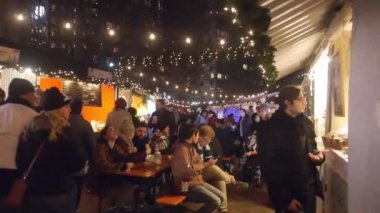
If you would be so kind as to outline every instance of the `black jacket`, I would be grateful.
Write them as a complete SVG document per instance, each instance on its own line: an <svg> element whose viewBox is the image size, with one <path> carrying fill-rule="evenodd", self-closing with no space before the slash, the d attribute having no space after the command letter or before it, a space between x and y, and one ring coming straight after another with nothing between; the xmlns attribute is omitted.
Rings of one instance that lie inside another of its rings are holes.
<svg viewBox="0 0 380 213"><path fill-rule="evenodd" d="M65 194L75 189L75 182L74 173L80 171L84 166L86 158L86 155L82 147L76 138L70 127L63 128L63 134L58 134L58 138L57 141L50 141L48 137L51 130L49 119L47 116L42 114L42 115L36 117L29 126L27 131L21 136L16 158L16 164L21 171L25 171L29 165L42 142L45 141L45 144L33 167L28 179L29 183L28 194L33 195L39 195L44 196Z"/></svg>
<svg viewBox="0 0 380 213"><path fill-rule="evenodd" d="M69 120L71 128L77 136L77 137L80 141L80 143L83 147L86 152L86 160L92 160L94 156L95 152L96 144L96 140L94 132L89 122L84 119L82 115L78 114L70 114Z"/></svg>
<svg viewBox="0 0 380 213"><path fill-rule="evenodd" d="M305 193L311 185L315 185L316 195L323 197L321 184L316 166L309 158L308 153L310 152L315 154L318 152L315 140L316 135L311 121L301 114L295 118L291 117L282 110L278 110L271 119L263 123L257 133L258 151L260 157L262 170L263 174L271 188L277 190L284 190L288 191L287 196L284 197L284 203L288 203L293 199Z"/></svg>
<svg viewBox="0 0 380 213"><path fill-rule="evenodd" d="M149 122L149 127L152 128L159 127L161 123L162 124L165 125L169 125L170 131L170 136L176 135L177 129L177 125L175 119L174 114L165 108L164 109L158 110L157 110L152 114L151 119ZM151 121L154 116L157 116L158 124L152 124Z"/></svg>

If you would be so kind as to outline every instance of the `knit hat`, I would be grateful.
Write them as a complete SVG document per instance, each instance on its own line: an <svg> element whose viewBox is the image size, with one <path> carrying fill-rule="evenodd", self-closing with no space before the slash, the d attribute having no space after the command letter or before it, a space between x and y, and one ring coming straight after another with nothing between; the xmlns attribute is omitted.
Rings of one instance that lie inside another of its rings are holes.
<svg viewBox="0 0 380 213"><path fill-rule="evenodd" d="M8 92L9 97L16 97L29 93L34 93L34 88L32 84L32 83L27 80L19 78L14 78L9 85Z"/></svg>
<svg viewBox="0 0 380 213"><path fill-rule="evenodd" d="M51 88L46 90L45 92L45 96L43 106L44 110L49 111L58 109L68 104L70 104L71 100L69 97L61 93L57 87L53 87Z"/></svg>

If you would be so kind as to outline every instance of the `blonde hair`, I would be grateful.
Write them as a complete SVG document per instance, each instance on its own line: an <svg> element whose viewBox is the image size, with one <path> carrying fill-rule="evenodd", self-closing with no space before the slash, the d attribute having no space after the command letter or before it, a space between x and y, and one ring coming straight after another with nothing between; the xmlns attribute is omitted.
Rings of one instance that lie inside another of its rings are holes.
<svg viewBox="0 0 380 213"><path fill-rule="evenodd" d="M70 126L70 125L69 121L62 116L57 110L50 110L52 111L47 111L44 113L49 119L51 126L50 130L49 139L51 141L57 141L58 137L58 135L63 133L63 129L66 127Z"/></svg>
<svg viewBox="0 0 380 213"><path fill-rule="evenodd" d="M208 125L200 125L199 128L199 135L203 137L207 137L206 136L210 138L214 138L215 137L215 133L212 127Z"/></svg>

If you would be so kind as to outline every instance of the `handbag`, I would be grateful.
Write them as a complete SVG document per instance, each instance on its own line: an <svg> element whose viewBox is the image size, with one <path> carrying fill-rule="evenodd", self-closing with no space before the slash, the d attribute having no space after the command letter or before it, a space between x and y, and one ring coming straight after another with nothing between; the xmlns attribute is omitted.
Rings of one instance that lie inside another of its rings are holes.
<svg viewBox="0 0 380 213"><path fill-rule="evenodd" d="M20 207L25 196L26 191L28 186L27 179L31 170L43 147L45 143L44 141L39 147L35 155L34 156L32 161L27 169L24 173L21 179L16 180L13 184L9 193L5 201L6 206L13 208L18 208Z"/></svg>

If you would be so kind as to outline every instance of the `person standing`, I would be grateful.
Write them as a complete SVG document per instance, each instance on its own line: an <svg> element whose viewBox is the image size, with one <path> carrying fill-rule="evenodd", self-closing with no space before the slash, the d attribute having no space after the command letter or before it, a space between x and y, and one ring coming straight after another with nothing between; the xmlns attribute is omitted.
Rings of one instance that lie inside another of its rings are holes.
<svg viewBox="0 0 380 213"><path fill-rule="evenodd" d="M194 120L194 124L198 126L199 125L203 124L207 124L208 112L207 110L202 110L197 116L195 122Z"/></svg>
<svg viewBox="0 0 380 213"><path fill-rule="evenodd" d="M255 112L253 105L250 105L247 113L249 117L253 117L252 116Z"/></svg>
<svg viewBox="0 0 380 213"><path fill-rule="evenodd" d="M72 100L70 104L71 112L69 117L69 121L70 125L74 132L77 136L80 141L80 143L85 151L86 155L86 164L84 168L76 175L77 191L77 209L79 208L79 204L81 196L82 189L84 181L84 178L87 172L90 160L92 160L94 156L96 143L95 135L93 130L89 122L85 120L81 114L83 105L82 99L77 97Z"/></svg>
<svg viewBox="0 0 380 213"><path fill-rule="evenodd" d="M139 122L140 124L140 121L138 117L137 116L137 112L136 108L132 107L129 107L127 111L129 112L132 118L133 124L135 127L136 129L136 126Z"/></svg>
<svg viewBox="0 0 380 213"><path fill-rule="evenodd" d="M286 86L280 90L278 100L279 108L273 115L271 119L263 123L260 129L257 133L258 147L258 152L260 156L262 171L267 183L270 198L273 202L276 213L280 213L284 211L315 213L316 209L316 195L323 197L322 187L319 178L316 166L322 164L324 160L323 152L318 151L316 146L314 129L310 121L303 115L306 103L305 99L300 88L295 86Z"/></svg>
<svg viewBox="0 0 380 213"><path fill-rule="evenodd" d="M123 140L123 141L127 143L130 150L130 153L134 153L138 150L133 145L132 139L133 139L135 131L131 114L126 110L127 103L124 98L118 98L115 102L115 109L111 112L108 115L106 121L106 126L110 126L114 127L117 133Z"/></svg>
<svg viewBox="0 0 380 213"><path fill-rule="evenodd" d="M247 113L245 109L241 109L240 112L240 116L238 129L241 142L245 143L250 135L252 134L251 128L252 124L252 121L250 117Z"/></svg>
<svg viewBox="0 0 380 213"><path fill-rule="evenodd" d="M169 130L170 134L169 139L172 144L176 139L177 126L175 121L175 117L173 113L166 109L165 102L166 101L162 99L158 99L156 102L156 110L152 115L148 124L149 128L153 128L158 127L163 124L168 124L169 126Z"/></svg>
<svg viewBox="0 0 380 213"><path fill-rule="evenodd" d="M34 87L30 82L24 79L14 78L9 85L8 93L8 97L4 104L0 106L0 120L1 118L0 127L0 212L4 213L13 212L4 206L5 197L7 196L14 181L18 178L21 173L17 169L15 159L20 135L23 130L32 120L38 113L34 109L33 103L35 102L36 98L34 94Z"/></svg>
<svg viewBox="0 0 380 213"><path fill-rule="evenodd" d="M59 91L55 86L46 90L43 106L44 112L34 118L24 131L20 137L19 146L17 151L16 160L17 165L20 171L25 171L28 167L40 146L43 144L41 151L34 165L28 178L28 190L24 202L22 213L32 213L36 212L43 213L76 213L76 192L75 173L79 172L85 165L86 158L85 153L68 121L70 113L70 99Z"/></svg>

